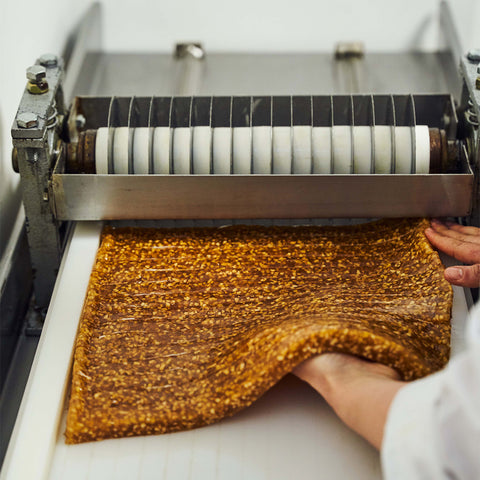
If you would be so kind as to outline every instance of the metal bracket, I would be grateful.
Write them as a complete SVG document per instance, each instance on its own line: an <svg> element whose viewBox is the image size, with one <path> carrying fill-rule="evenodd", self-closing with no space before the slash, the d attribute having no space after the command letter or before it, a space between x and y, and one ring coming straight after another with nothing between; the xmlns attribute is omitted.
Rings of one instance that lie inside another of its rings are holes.
<svg viewBox="0 0 480 480"><path fill-rule="evenodd" d="M478 57L473 53L479 50L468 52L460 61L460 72L464 80L464 84L462 94L462 100L461 104L465 111L466 121L472 126L469 140L470 144L470 158L475 179L474 186L472 212L470 220L470 224L480 226L480 135L479 131L480 115L480 52Z"/></svg>
<svg viewBox="0 0 480 480"><path fill-rule="evenodd" d="M178 95L193 95L199 92L202 79L204 66L202 61L205 56L205 51L200 43L189 42L191 43L180 43L176 44L174 52L174 57L177 63L176 88Z"/></svg>
<svg viewBox="0 0 480 480"><path fill-rule="evenodd" d="M31 77L22 97L11 131L21 180L21 186L26 217L27 232L34 278L34 289L35 299L38 309L47 307L52 293L61 257L62 236L60 229L61 223L55 219L51 209L50 179L52 170L58 151L60 125L65 115L63 93L61 85L63 74L63 64L61 59L52 60L51 56L43 56L35 63L35 69L41 70L37 66L42 66L41 92L31 86Z"/></svg>

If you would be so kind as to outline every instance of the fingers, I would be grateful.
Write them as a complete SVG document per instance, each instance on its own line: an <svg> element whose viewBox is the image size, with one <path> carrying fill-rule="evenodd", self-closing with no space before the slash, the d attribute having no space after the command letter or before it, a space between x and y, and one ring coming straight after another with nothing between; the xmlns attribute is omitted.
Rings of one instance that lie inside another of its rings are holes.
<svg viewBox="0 0 480 480"><path fill-rule="evenodd" d="M431 220L431 228L438 233L447 237L475 244L480 245L480 229L476 227L470 226L465 226L452 222L447 222L443 223L437 220Z"/></svg>
<svg viewBox="0 0 480 480"><path fill-rule="evenodd" d="M455 285L466 287L475 288L480 285L480 229L475 227L467 227L451 222L447 222L443 223L437 220L432 220L431 227L425 231L425 235L433 246L460 261L472 265L451 267L447 268L444 273L446 280Z"/></svg>
<svg viewBox="0 0 480 480"><path fill-rule="evenodd" d="M355 381L366 376L388 378L395 380L400 380L399 374L393 369L385 365L369 361L363 358L348 354L338 353L326 353L311 358L305 361L295 368L292 373L318 388L323 389L322 383L333 378L345 381Z"/></svg>
<svg viewBox="0 0 480 480"><path fill-rule="evenodd" d="M315 371L316 358L319 357L313 357L305 361L300 364L293 369L292 373L301 379L305 381L309 381L313 377L316 372Z"/></svg>
<svg viewBox="0 0 480 480"><path fill-rule="evenodd" d="M470 264L480 263L480 244L476 235L466 234L456 231L443 224L436 222L432 222L432 226L425 231L425 235L433 246L451 256L462 262Z"/></svg>
<svg viewBox="0 0 480 480"><path fill-rule="evenodd" d="M476 264L469 266L460 266L450 267L446 269L444 273L446 280L455 285L472 288L480 287L480 264Z"/></svg>
<svg viewBox="0 0 480 480"><path fill-rule="evenodd" d="M480 241L480 229L476 227L472 226L464 226L454 222L447 221L445 224L449 229L458 232L465 234L470 236L472 241L476 241L474 239L475 237L479 243ZM437 221L439 220L434 220L433 222L442 223Z"/></svg>

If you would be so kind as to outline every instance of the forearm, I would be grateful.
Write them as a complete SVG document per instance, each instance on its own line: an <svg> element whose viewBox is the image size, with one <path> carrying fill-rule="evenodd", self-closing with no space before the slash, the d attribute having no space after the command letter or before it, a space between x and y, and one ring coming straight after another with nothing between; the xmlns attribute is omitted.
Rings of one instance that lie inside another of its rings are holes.
<svg viewBox="0 0 480 480"><path fill-rule="evenodd" d="M349 355L337 354L325 354L308 360L294 370L295 374L308 383L324 397L338 415L347 425L369 441L375 447L380 448L382 441L384 427L390 405L395 395L406 383L399 380L398 374L392 369L383 365L373 363Z"/></svg>
<svg viewBox="0 0 480 480"><path fill-rule="evenodd" d="M344 423L363 437L379 450L382 443L384 428L390 406L395 395L405 384L404 382L388 379L372 377L346 383L337 382L324 397Z"/></svg>

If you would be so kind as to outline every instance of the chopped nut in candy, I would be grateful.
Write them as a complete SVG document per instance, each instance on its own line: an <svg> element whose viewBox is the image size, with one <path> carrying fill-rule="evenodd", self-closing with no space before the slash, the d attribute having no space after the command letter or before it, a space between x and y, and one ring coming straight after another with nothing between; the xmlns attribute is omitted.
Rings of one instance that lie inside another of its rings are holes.
<svg viewBox="0 0 480 480"><path fill-rule="evenodd" d="M76 343L66 433L67 443L178 431L211 424L250 405L298 364L313 355L325 352L351 353L395 368L405 380L416 379L442 368L449 359L452 289L444 279L442 263L424 236L427 220L406 219L380 221L357 226L335 227L281 227L233 226L222 228L143 229L135 228L105 228L90 281Z"/></svg>

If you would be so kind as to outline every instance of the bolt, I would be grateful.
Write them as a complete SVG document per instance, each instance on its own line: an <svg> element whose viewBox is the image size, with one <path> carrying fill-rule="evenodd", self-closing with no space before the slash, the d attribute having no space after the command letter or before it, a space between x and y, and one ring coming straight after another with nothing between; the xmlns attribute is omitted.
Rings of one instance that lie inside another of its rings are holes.
<svg viewBox="0 0 480 480"><path fill-rule="evenodd" d="M46 70L44 66L38 65L34 65L32 66L31 66L27 69L26 74L28 80L33 83L41 83L46 77Z"/></svg>
<svg viewBox="0 0 480 480"><path fill-rule="evenodd" d="M58 62L58 58L56 55L47 53L41 56L38 60L40 64L41 65L48 68L57 66Z"/></svg>
<svg viewBox="0 0 480 480"><path fill-rule="evenodd" d="M475 84L477 90L480 90L480 75L478 76L477 76Z"/></svg>
<svg viewBox="0 0 480 480"><path fill-rule="evenodd" d="M32 128L37 126L38 124L38 116L35 114L31 112L25 112L17 115L17 126L20 128Z"/></svg>
<svg viewBox="0 0 480 480"><path fill-rule="evenodd" d="M175 58L179 58L192 57L199 60L203 59L205 55L205 51L200 43L179 43L175 45L175 50L174 54Z"/></svg>
<svg viewBox="0 0 480 480"><path fill-rule="evenodd" d="M478 62L480 62L480 49L473 49L468 51L467 56L468 60L473 63Z"/></svg>
<svg viewBox="0 0 480 480"><path fill-rule="evenodd" d="M42 94L48 92L49 87L46 79L46 67L39 65L33 65L28 68L26 74L29 81L27 85L28 91L32 94Z"/></svg>
<svg viewBox="0 0 480 480"><path fill-rule="evenodd" d="M338 42L335 48L335 60L345 60L360 59L365 56L365 48L363 42Z"/></svg>
<svg viewBox="0 0 480 480"><path fill-rule="evenodd" d="M84 115L80 114L78 114L75 119L75 121L77 129L81 129L85 127L86 121L86 119Z"/></svg>

